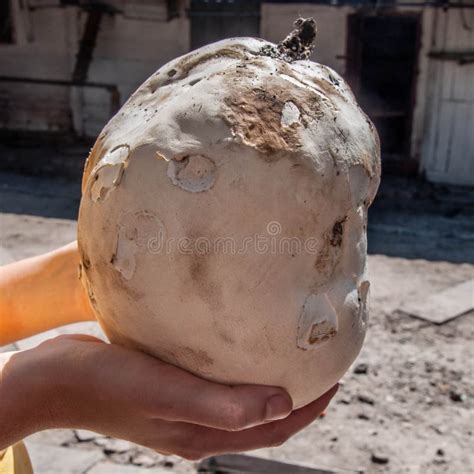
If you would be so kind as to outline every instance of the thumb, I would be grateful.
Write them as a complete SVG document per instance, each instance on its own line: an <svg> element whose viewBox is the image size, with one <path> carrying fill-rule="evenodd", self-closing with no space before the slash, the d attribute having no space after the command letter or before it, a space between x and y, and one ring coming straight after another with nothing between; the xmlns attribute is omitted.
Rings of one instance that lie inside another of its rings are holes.
<svg viewBox="0 0 474 474"><path fill-rule="evenodd" d="M160 410L159 417L171 421L181 421L228 431L237 431L268 422L285 418L292 412L292 400L286 391L277 387L250 385L227 386L199 379L199 383L193 387L174 394L174 402L171 408Z"/></svg>

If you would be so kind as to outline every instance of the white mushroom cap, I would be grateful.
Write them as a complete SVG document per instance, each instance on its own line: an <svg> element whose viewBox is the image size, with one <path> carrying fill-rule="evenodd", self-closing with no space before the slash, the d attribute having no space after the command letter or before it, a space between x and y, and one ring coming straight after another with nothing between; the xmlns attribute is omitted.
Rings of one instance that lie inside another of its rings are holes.
<svg viewBox="0 0 474 474"><path fill-rule="evenodd" d="M88 288L98 319L111 341L140 349L208 379L226 383L252 383L282 386L288 390L297 408L309 403L335 384L356 357L363 343L367 320L366 229L367 209L376 193L380 177L379 145L376 131L355 100L344 80L330 68L310 61L285 58L272 43L252 38L236 38L209 45L166 64L144 83L104 128L90 155L85 169L79 223L79 241L83 264L83 282Z"/></svg>

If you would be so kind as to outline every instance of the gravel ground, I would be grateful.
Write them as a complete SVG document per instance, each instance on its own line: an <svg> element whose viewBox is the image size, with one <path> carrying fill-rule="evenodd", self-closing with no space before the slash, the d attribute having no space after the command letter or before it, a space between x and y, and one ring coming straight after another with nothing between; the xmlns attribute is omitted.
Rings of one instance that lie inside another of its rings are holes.
<svg viewBox="0 0 474 474"><path fill-rule="evenodd" d="M371 321L366 343L359 358L345 377L341 387L326 415L279 448L259 450L253 454L274 459L370 473L474 473L474 457L472 453L474 422L473 408L474 312L469 313L438 327L400 313L397 309L406 298L424 298L429 294L474 277L474 267L473 262L474 234L472 219L472 204L466 203L465 195L459 202L451 199L432 209L432 196L422 195L410 210L400 205L400 193L409 193L408 201L413 198L413 183L406 183L392 196L389 189L382 196L390 196L372 213L369 248L378 253L369 255L371 278ZM3 260L22 258L40 253L72 240L75 235L75 214L77 206L77 186L65 181L42 178L28 178L0 172L0 223ZM49 463L63 452L76 453L80 450L98 454L80 469L76 467L63 472L120 473L119 465L129 465L123 472L162 472L179 473L194 472L195 464L172 457L165 457L127 442L106 438L83 431L55 430L36 434L29 440L33 449L51 453ZM424 247L420 241L428 230L429 234ZM398 244L402 258L396 256ZM32 457L40 461L39 453Z"/></svg>

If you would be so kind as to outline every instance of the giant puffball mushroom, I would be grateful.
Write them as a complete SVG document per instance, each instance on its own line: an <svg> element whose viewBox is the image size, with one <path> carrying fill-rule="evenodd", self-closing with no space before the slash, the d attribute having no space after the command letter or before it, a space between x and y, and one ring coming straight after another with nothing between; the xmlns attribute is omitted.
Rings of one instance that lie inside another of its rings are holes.
<svg viewBox="0 0 474 474"><path fill-rule="evenodd" d="M278 45L255 38L233 38L211 44L169 62L144 82L103 129L85 165L78 231L82 278L100 324L112 342L139 349L204 378L228 384L251 383L285 387L298 409L318 397L339 380L361 350L367 324L367 304L366 232L367 210L376 193L380 177L380 153L376 129L360 108L345 81L330 68L308 60L316 32L314 19L298 19L293 32Z"/></svg>

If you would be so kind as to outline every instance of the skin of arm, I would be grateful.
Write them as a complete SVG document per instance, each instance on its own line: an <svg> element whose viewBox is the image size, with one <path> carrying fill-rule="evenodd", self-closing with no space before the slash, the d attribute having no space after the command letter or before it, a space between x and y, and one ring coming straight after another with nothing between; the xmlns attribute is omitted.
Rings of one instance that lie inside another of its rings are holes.
<svg viewBox="0 0 474 474"><path fill-rule="evenodd" d="M52 328L75 322L91 320L95 319L86 294L78 277L79 258L76 241L48 253L9 264L0 268L0 345L4 345L12 342Z"/></svg>

